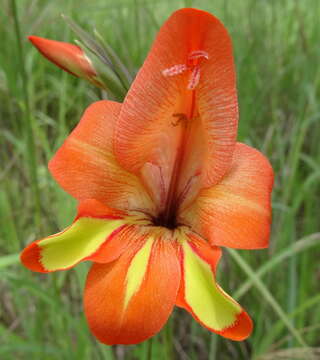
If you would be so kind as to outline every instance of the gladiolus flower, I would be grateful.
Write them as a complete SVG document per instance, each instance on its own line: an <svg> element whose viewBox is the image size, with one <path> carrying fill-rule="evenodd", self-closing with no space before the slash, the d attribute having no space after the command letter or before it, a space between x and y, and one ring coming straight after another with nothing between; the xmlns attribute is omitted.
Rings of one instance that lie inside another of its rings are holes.
<svg viewBox="0 0 320 360"><path fill-rule="evenodd" d="M102 83L97 80L97 73L93 66L91 61L81 48L78 46L70 43L53 40L35 36L29 36L28 38L43 56L56 65L67 72L75 76L85 79L90 82L99 87L103 87Z"/></svg>
<svg viewBox="0 0 320 360"><path fill-rule="evenodd" d="M175 305L185 309L206 328L227 338L240 341L248 337L252 329L252 320L239 304L223 291L216 281L215 271L221 255L221 247L244 249L264 248L268 246L271 217L270 198L273 180L273 171L267 159L257 150L236 141L238 115L235 76L231 41L226 30L219 20L207 12L193 9L183 9L175 12L162 27L146 60L133 83L123 103L100 101L93 104L86 110L80 122L50 162L49 169L59 184L79 202L78 213L72 225L62 232L34 242L23 251L21 258L24 265L33 271L46 272L69 269L81 261L89 260L94 262L89 272L84 293L84 309L91 331L102 342L108 344L131 344L140 342L152 336L162 328Z"/></svg>

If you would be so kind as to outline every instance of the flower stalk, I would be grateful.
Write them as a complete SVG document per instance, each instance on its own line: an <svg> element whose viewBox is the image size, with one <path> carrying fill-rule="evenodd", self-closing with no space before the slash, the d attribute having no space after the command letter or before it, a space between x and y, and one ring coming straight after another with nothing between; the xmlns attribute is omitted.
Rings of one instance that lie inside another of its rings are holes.
<svg viewBox="0 0 320 360"><path fill-rule="evenodd" d="M11 0L11 6L14 23L14 29L16 37L20 75L22 80L22 84L23 102L24 106L23 110L26 127L27 149L26 154L29 171L29 175L34 204L35 213L34 217L35 229L41 229L41 202L37 169L36 147L32 125L32 117L30 109L30 102L28 88L28 76L25 67L24 54L18 15L17 5L15 0Z"/></svg>

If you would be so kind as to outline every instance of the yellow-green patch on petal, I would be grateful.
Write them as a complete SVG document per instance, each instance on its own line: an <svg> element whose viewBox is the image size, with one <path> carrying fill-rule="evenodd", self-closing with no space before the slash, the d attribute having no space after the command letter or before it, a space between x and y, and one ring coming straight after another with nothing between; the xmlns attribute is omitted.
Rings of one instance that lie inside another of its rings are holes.
<svg viewBox="0 0 320 360"><path fill-rule="evenodd" d="M124 309L128 306L129 302L132 297L139 289L143 281L147 269L152 247L154 239L151 236L142 247L135 255L132 260L128 269L126 280L126 289L124 303Z"/></svg>
<svg viewBox="0 0 320 360"><path fill-rule="evenodd" d="M59 233L46 238L38 242L37 244L40 249L40 262L47 271L66 269L74 265L83 259L88 257L96 252L99 248L114 231L125 223L123 220L114 220L83 217L74 222L70 227Z"/></svg>
<svg viewBox="0 0 320 360"><path fill-rule="evenodd" d="M204 261L192 248L186 240L182 245L184 255L183 259L184 277L184 297L186 302L191 309L197 319L207 327L219 332L233 325L237 320L238 315L242 312L242 308L227 295L219 286L216 282L213 272L209 264Z"/></svg>

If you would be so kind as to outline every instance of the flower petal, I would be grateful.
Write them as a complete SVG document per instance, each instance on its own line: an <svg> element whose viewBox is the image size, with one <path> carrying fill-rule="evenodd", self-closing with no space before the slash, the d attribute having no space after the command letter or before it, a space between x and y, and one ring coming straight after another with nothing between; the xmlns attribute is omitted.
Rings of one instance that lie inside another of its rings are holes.
<svg viewBox="0 0 320 360"><path fill-rule="evenodd" d="M165 323L173 308L175 302L180 281L180 269L175 250L169 241L165 241L148 236L136 235L136 244L123 254L117 261L107 264L94 264L88 275L85 291L84 306L87 319L92 332L104 344L132 344L140 342L152 336L160 330Z"/></svg>
<svg viewBox="0 0 320 360"><path fill-rule="evenodd" d="M222 246L245 249L264 248L268 246L271 220L271 206L270 201L273 182L273 170L268 160L258 151L242 143L237 143L230 171L225 176L220 183L208 189L201 190L195 202L181 213L180 221L192 227L194 231L200 233L203 237L208 239L212 245Z"/></svg>
<svg viewBox="0 0 320 360"><path fill-rule="evenodd" d="M177 305L184 308L191 313L194 318L202 325L212 331L230 339L239 341L243 340L249 336L252 330L252 321L245 311L228 295L224 292L216 282L215 277L215 270L220 254L219 248L211 248L208 243L194 236L190 236L188 241L184 241L181 246L182 278Z"/></svg>
<svg viewBox="0 0 320 360"><path fill-rule="evenodd" d="M152 48L144 64L132 85L123 104L115 129L116 136L114 146L116 157L127 170L138 173L149 163L160 167L165 179L171 177L176 168L177 162L181 161L181 169L194 172L188 175L188 179L202 171L202 184L207 187L218 181L229 168L235 144L238 116L235 77L231 40L226 30L220 21L209 13L194 9L182 9L175 12L161 28ZM189 62L194 63L199 62L199 69L191 70L184 66ZM184 188L185 183L179 187Z"/></svg>
<svg viewBox="0 0 320 360"><path fill-rule="evenodd" d="M152 206L148 196L141 183L136 176L129 173L119 166L112 153L112 139L114 122L120 110L121 105L118 103L104 100L92 104L85 112L80 122L58 151L49 164L49 168L52 174L59 184L69 193L78 200L92 199L96 199L112 207L117 208L126 209L130 208L137 209L144 209Z"/></svg>
<svg viewBox="0 0 320 360"><path fill-rule="evenodd" d="M98 203L94 200L90 200L80 204L78 215L73 224L64 230L56 234L34 242L25 248L21 254L21 262L28 268L34 271L41 272L48 272L68 269L72 267L82 260L91 260L99 262L106 262L115 260L125 250L128 245L127 236L133 231L131 226L126 225L127 220L119 215L121 214Z"/></svg>

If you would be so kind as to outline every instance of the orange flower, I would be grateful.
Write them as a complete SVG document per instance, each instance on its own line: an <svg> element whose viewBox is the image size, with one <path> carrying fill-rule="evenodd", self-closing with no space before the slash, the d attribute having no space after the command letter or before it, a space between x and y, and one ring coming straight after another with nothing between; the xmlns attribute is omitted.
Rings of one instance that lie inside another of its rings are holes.
<svg viewBox="0 0 320 360"><path fill-rule="evenodd" d="M273 180L273 171L267 159L255 149L236 141L238 115L235 76L231 42L226 30L219 20L204 11L184 8L174 13L162 27L148 56L122 104L109 101L99 101L89 107L80 122L50 162L49 168L58 183L79 202L78 214L72 225L60 233L34 242L23 251L21 258L24 265L34 271L47 272L67 269L84 260L90 260L94 262L87 279L84 297L85 313L92 332L102 342L108 344L133 344L151 337L162 328L175 305L184 308L207 329L233 340L243 340L251 334L252 321L240 306L216 284L215 273L221 254L220 246L244 249L264 248L268 246L271 217L270 198Z"/></svg>

